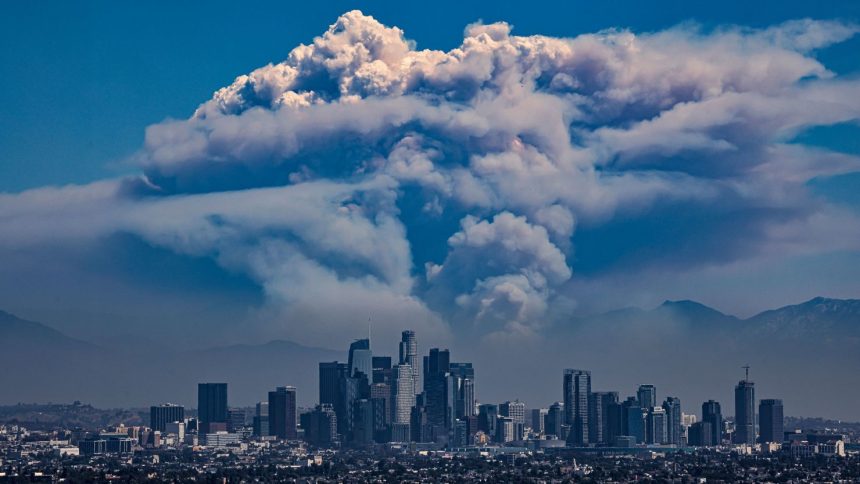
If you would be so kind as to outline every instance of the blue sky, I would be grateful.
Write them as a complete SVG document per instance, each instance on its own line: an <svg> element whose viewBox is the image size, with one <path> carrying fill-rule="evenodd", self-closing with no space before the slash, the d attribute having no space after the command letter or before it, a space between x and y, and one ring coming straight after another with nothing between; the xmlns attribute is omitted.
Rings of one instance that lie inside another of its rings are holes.
<svg viewBox="0 0 860 484"><path fill-rule="evenodd" d="M461 330L533 336L572 315L630 305L653 306L665 299L696 299L740 316L819 295L860 296L860 237L853 225L860 216L860 115L852 97L860 78L860 3L840 1L681 2L562 2L435 2L429 7L406 2L264 2L242 7L226 2L17 2L4 6L0 21L0 219L0 256L11 262L0 277L0 307L51 322L82 338L177 334L195 341L204 327L210 344L228 339L242 323L248 340L284 337L321 345L327 331L350 329L356 313L375 312L394 329L406 314L442 339ZM301 80L295 82L277 68L299 44L310 44L336 21L345 22L306 65L290 64ZM346 31L353 43L368 31L386 40L346 68L329 65L352 48L337 37ZM542 52L550 64L563 56L568 41L576 52L569 63L516 72L522 79L512 83L504 66L531 62L523 52ZM483 47L521 48L532 34L551 39L501 61ZM447 60L421 58L400 38L396 26L420 49L437 49ZM474 66L448 52L466 43L474 52ZM271 62L252 84L233 81ZM404 58L423 68L392 75ZM340 19L355 8L375 18ZM330 321L316 334L303 321ZM541 171L551 165L560 171L554 177Z"/></svg>
<svg viewBox="0 0 860 484"><path fill-rule="evenodd" d="M14 192L47 184L81 183L135 171L125 160L141 147L145 127L169 117L186 118L203 99L238 75L266 63L280 61L297 43L308 43L344 11L357 7L388 25L399 25L422 48L448 49L460 43L464 26L479 19L489 22L501 20L514 24L514 33L571 36L607 28L629 28L638 32L659 30L690 20L709 26L728 24L762 27L795 18L843 19L860 21L860 3L836 1L757 1L687 2L683 1L529 2L527 7L520 2L433 2L433 7L417 6L409 2L259 2L241 9L233 2L87 2L82 4L58 1L7 3L0 18L0 106L0 191ZM856 37L816 54L830 69L843 75L860 72L860 38ZM857 152L860 135L853 126L829 135L825 129L818 133L822 144Z"/></svg>

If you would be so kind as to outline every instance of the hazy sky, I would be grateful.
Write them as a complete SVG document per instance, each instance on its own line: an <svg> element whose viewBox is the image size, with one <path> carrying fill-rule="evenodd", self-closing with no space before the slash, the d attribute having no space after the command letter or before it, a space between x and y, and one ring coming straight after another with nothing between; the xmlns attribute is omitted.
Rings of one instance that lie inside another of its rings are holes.
<svg viewBox="0 0 860 484"><path fill-rule="evenodd" d="M403 2L344 3L340 2L272 2L241 8L234 3L17 2L3 7L0 30L0 308L103 343L134 337L176 346L289 339L318 346L338 347L363 334L371 317L377 334L393 338L403 326L419 330L426 341L446 341L460 334L484 338L530 338L574 315L631 305L654 306L666 299L694 299L740 316L818 296L859 297L860 277L860 3L839 1L794 2L574 2L434 2L432 9Z"/></svg>

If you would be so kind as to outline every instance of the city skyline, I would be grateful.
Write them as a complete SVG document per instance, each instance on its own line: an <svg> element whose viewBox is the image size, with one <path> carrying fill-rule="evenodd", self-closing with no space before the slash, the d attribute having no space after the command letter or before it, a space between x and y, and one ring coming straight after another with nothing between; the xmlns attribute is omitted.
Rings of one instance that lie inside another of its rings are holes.
<svg viewBox="0 0 860 484"><path fill-rule="evenodd" d="M491 401L565 401L549 368L599 369L605 389L650 383L685 402L715 400L728 407L738 397L752 415L757 397L778 395L793 413L856 420L860 387L854 384L860 334L860 146L860 59L860 6L832 1L698 4L682 6L661 0L653 7L622 0L616 6L539 2L530 8L509 4L443 2L416 16L417 7L378 3L354 6L269 4L267 18L232 26L233 40L186 27L197 16L227 28L235 19L224 9L166 5L11 5L0 19L0 101L5 107L0 126L0 338L11 342L0 358L2 402L80 400L108 406L148 405L151 398L190 404L196 382L228 381L237 402L256 404L258 388L291 384L299 389L297 406L314 399L309 363L341 361L336 372L412 372L413 395L426 384L456 388L462 403L473 390L464 365L449 368L453 381L437 379L402 330L411 327L426 346L466 355L481 377L480 394ZM581 441L602 433L589 425L612 401L586 412L587 398L575 397L582 409L564 417ZM739 365L755 367L758 385L733 392ZM376 347L357 342L345 359L336 355L367 333ZM646 427L670 418L657 412ZM390 363L369 356L382 348Z"/></svg>
<svg viewBox="0 0 860 484"><path fill-rule="evenodd" d="M568 1L302 2L148 2L47 0L0 5L0 434L0 481L125 481L576 482L859 481L860 477L860 45L860 3L842 0Z"/></svg>

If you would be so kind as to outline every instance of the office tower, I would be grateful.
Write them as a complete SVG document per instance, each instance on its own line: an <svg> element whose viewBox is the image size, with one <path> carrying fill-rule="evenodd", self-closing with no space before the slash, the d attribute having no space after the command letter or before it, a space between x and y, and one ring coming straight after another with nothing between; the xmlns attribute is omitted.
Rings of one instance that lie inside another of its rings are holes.
<svg viewBox="0 0 860 484"><path fill-rule="evenodd" d="M453 435L453 445L456 447L462 447L466 446L470 444L469 440L469 425L467 420L461 419L456 419Z"/></svg>
<svg viewBox="0 0 860 484"><path fill-rule="evenodd" d="M372 425L373 429L373 440L378 443L385 443L390 442L391 415L390 406L390 388L385 388L387 397L372 398L370 399L373 415ZM383 385L387 387L388 385Z"/></svg>
<svg viewBox="0 0 860 484"><path fill-rule="evenodd" d="M534 433L539 434L544 434L546 429L545 422L546 417L548 413L548 409L544 408L538 409L531 409L531 428Z"/></svg>
<svg viewBox="0 0 860 484"><path fill-rule="evenodd" d="M647 410L656 406L657 405L656 390L655 386L651 384L643 384L639 386L637 393L637 399L640 405L643 409Z"/></svg>
<svg viewBox="0 0 860 484"><path fill-rule="evenodd" d="M349 372L349 377L354 377L360 372L367 379L368 383L372 380L372 353L370 347L370 339L359 339L350 344L348 360Z"/></svg>
<svg viewBox="0 0 860 484"><path fill-rule="evenodd" d="M419 385L420 371L419 365L418 346L415 332L410 330L406 330L402 332L401 341L399 347L399 365L409 364L413 371L413 382L414 386L413 393L417 394L422 387Z"/></svg>
<svg viewBox="0 0 860 484"><path fill-rule="evenodd" d="M455 415L457 391L457 378L450 373L450 354L448 350L441 350L437 348L433 348L425 359L424 384L424 406L426 410L428 420L434 440L444 437L453 426Z"/></svg>
<svg viewBox="0 0 860 484"><path fill-rule="evenodd" d="M391 399L392 403L392 423L401 425L410 424L412 409L416 403L414 389L414 369L408 364L401 364L394 367L392 372L393 376L392 395ZM409 436L400 434L399 438L407 437L405 441L409 441ZM403 427L399 427L401 432Z"/></svg>
<svg viewBox="0 0 860 484"><path fill-rule="evenodd" d="M622 431L624 426L623 422L624 418L624 408L621 403L617 401L609 404L606 409L606 417L607 425L605 431L604 438L605 444L614 445L617 437L624 435Z"/></svg>
<svg viewBox="0 0 860 484"><path fill-rule="evenodd" d="M483 431L489 438L494 438L496 434L496 426L497 418L499 415L499 410L497 405L493 404L481 404L478 408L478 430Z"/></svg>
<svg viewBox="0 0 860 484"><path fill-rule="evenodd" d="M618 392L594 392L590 394L588 429L590 443L609 443L612 441L607 439L609 422L608 419L609 406L614 403L618 403Z"/></svg>
<svg viewBox="0 0 860 484"><path fill-rule="evenodd" d="M665 410L661 407L653 407L647 411L647 421L646 442L649 444L664 444L668 442L667 431L667 418Z"/></svg>
<svg viewBox="0 0 860 484"><path fill-rule="evenodd" d="M644 443L646 440L646 417L647 411L641 407L639 401L634 397L630 397L622 403L622 435L633 437L637 443Z"/></svg>
<svg viewBox="0 0 860 484"><path fill-rule="evenodd" d="M720 404L712 399L702 404L702 421L709 426L710 430L709 434L711 446L717 446L721 444L722 440L723 421L722 417Z"/></svg>
<svg viewBox="0 0 860 484"><path fill-rule="evenodd" d="M334 406L335 411L337 416L338 432L343 438L348 440L351 437L354 420L353 419L354 401L361 398L360 391L360 379L356 378L350 377L345 373L340 379L339 383L338 398Z"/></svg>
<svg viewBox="0 0 860 484"><path fill-rule="evenodd" d="M525 403L521 402L518 400L513 402L509 401L502 403L499 407L499 415L511 418L515 424L525 424Z"/></svg>
<svg viewBox="0 0 860 484"><path fill-rule="evenodd" d="M682 441L681 437L683 433L681 408L680 399L676 397L667 397L662 406L666 413L667 438L666 443L674 445L681 445Z"/></svg>
<svg viewBox="0 0 860 484"><path fill-rule="evenodd" d="M735 424L734 443L751 445L756 442L755 421L755 402L754 383L746 378L739 382L735 388Z"/></svg>
<svg viewBox="0 0 860 484"><path fill-rule="evenodd" d="M185 437L185 423L182 421L176 421L172 422L168 422L165 426L164 434L174 434L179 441L183 441Z"/></svg>
<svg viewBox="0 0 860 484"><path fill-rule="evenodd" d="M588 402L591 391L591 376L589 371L574 369L564 369L563 387L565 418L565 423L571 427L567 442L578 447L589 443L588 436Z"/></svg>
<svg viewBox="0 0 860 484"><path fill-rule="evenodd" d="M372 401L381 400L385 410L382 416L384 426L390 426L395 411L392 398L394 394L392 386L388 383L374 383L371 387L370 397Z"/></svg>
<svg viewBox="0 0 860 484"><path fill-rule="evenodd" d="M449 363L449 372L457 378L456 384L457 388L455 418L461 419L475 415L475 402L474 382L475 378L474 369L471 363Z"/></svg>
<svg viewBox="0 0 860 484"><path fill-rule="evenodd" d="M564 423L565 414L563 405L559 402L556 402L549 407L545 421L545 435L553 435L562 440L562 427Z"/></svg>
<svg viewBox="0 0 860 484"><path fill-rule="evenodd" d="M701 421L700 422L696 422L689 426L688 431L688 444L692 446L712 446L714 441L712 434L712 426L709 422Z"/></svg>
<svg viewBox="0 0 860 484"><path fill-rule="evenodd" d="M348 365L340 362L319 362L319 402L333 405L336 405L339 397L340 379L348 374Z"/></svg>
<svg viewBox="0 0 860 484"><path fill-rule="evenodd" d="M227 424L227 428L228 432L235 432L245 427L246 414L244 409L234 408L229 408L228 411Z"/></svg>
<svg viewBox="0 0 860 484"><path fill-rule="evenodd" d="M269 436L269 420L268 402L258 402L256 405L255 415L253 419L253 431L255 436Z"/></svg>
<svg viewBox="0 0 860 484"><path fill-rule="evenodd" d="M291 386L277 387L277 390L268 392L269 428L269 434L285 440L295 440L297 437L297 411L296 388Z"/></svg>
<svg viewBox="0 0 860 484"><path fill-rule="evenodd" d="M780 444L784 439L784 428L783 405L782 400L778 399L762 399L759 405L759 414L760 442L765 443L775 442Z"/></svg>
<svg viewBox="0 0 860 484"><path fill-rule="evenodd" d="M495 439L496 443L502 444L516 440L515 439L515 424L512 418L503 416L498 416L496 420L496 434Z"/></svg>
<svg viewBox="0 0 860 484"><path fill-rule="evenodd" d="M517 401L513 402L509 401L502 403L499 407L499 415L512 419L514 432L513 436L513 440L521 440L524 438L525 420L525 403Z"/></svg>
<svg viewBox="0 0 860 484"><path fill-rule="evenodd" d="M217 429L226 430L227 412L227 383L200 383L198 386L198 407L199 433L204 435L212 432ZM220 424L213 427L212 423Z"/></svg>
<svg viewBox="0 0 860 484"><path fill-rule="evenodd" d="M184 407L180 405L176 405L168 403L162 405L150 407L150 426L153 430L157 430L163 432L165 431L166 424L174 422L180 422L184 421Z"/></svg>
<svg viewBox="0 0 860 484"><path fill-rule="evenodd" d="M422 402L418 401L415 406L411 409L410 424L410 431L411 441L416 442L429 442L433 440L432 430L430 426L426 409Z"/></svg>
<svg viewBox="0 0 860 484"><path fill-rule="evenodd" d="M319 404L312 411L302 414L302 426L305 431L305 440L312 445L319 447L326 447L330 446L337 441L337 430L336 415L331 404Z"/></svg>
<svg viewBox="0 0 860 484"><path fill-rule="evenodd" d="M358 445L369 445L373 443L374 439L374 415L372 403L369 399L360 398L354 401L353 417L354 421L352 429L352 435L351 442Z"/></svg>
<svg viewBox="0 0 860 484"><path fill-rule="evenodd" d="M373 374L371 384L382 383L391 384L392 364L392 358L388 356L372 356L372 370Z"/></svg>

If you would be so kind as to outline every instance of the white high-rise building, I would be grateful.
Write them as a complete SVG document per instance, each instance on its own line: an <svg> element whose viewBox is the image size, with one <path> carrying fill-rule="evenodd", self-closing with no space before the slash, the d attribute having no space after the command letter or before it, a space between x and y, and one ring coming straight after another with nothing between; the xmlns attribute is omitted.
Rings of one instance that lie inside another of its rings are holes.
<svg viewBox="0 0 860 484"><path fill-rule="evenodd" d="M392 367L392 373L393 380L392 389L392 422L396 424L409 424L410 422L412 408L415 406L416 398L414 391L414 369L408 364L402 364Z"/></svg>
<svg viewBox="0 0 860 484"><path fill-rule="evenodd" d="M399 365L408 365L412 368L413 376L413 394L419 393L420 385L420 381L418 347L416 336L414 331L410 330L406 330L402 332L402 336L399 348Z"/></svg>

